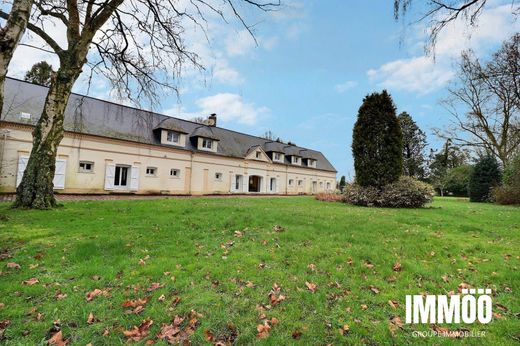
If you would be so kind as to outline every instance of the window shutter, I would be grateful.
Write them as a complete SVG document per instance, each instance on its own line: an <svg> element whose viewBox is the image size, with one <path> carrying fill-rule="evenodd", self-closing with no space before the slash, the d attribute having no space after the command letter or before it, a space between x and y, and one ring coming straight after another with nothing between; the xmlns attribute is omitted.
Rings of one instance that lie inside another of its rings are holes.
<svg viewBox="0 0 520 346"><path fill-rule="evenodd" d="M107 162L106 166L105 183L105 190L113 190L114 188L115 167L115 165L113 164L108 164Z"/></svg>
<svg viewBox="0 0 520 346"><path fill-rule="evenodd" d="M243 175L241 183L241 191L244 192L248 192L249 182L249 176L247 175Z"/></svg>
<svg viewBox="0 0 520 346"><path fill-rule="evenodd" d="M230 192L236 192L236 175L234 174L232 174L231 177Z"/></svg>
<svg viewBox="0 0 520 346"><path fill-rule="evenodd" d="M57 159L55 165L55 172L53 180L54 189L64 189L65 187L66 165L66 160L61 159Z"/></svg>
<svg viewBox="0 0 520 346"><path fill-rule="evenodd" d="M17 188L20 183L21 183L23 176L25 170L29 159L29 157L25 156L20 156L18 162L17 174L16 185Z"/></svg>
<svg viewBox="0 0 520 346"><path fill-rule="evenodd" d="M135 191L137 191L139 187L139 166L132 166L131 169L131 173L130 190Z"/></svg>

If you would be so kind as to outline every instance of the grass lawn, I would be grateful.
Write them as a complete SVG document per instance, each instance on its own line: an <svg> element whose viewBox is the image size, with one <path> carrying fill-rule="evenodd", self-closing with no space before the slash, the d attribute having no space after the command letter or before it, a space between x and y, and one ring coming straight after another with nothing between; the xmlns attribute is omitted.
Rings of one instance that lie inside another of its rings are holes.
<svg viewBox="0 0 520 346"><path fill-rule="evenodd" d="M257 343L275 345L289 344L316 345L335 344L442 344L501 345L518 344L520 337L520 208L471 203L458 199L437 199L429 208L410 210L370 209L317 201L309 197L288 198L215 198L66 202L62 208L51 211L11 211L7 204L0 205L0 321L10 320L0 344L13 345L46 344L46 335L55 320L60 320L63 336L73 345L112 345L125 343L127 339L123 333L147 318L153 321L148 333L140 342L153 339L158 344L165 343L156 339L162 324L171 324L175 315L187 318L180 324L174 323L171 328L178 328L196 345L207 343L206 337L243 344ZM412 338L412 330L431 330L427 325L405 325L405 294L446 294L457 289L462 282L480 288L492 288L495 318L489 325L449 326L487 332L482 339ZM267 319L271 328L262 340L257 338L257 326ZM22 283L32 278L39 280L30 286ZM284 227L284 232L274 232L275 224ZM8 268L7 263L17 263L21 268ZM393 270L396 263L402 264L399 271ZM129 301L147 298L147 303ZM350 330L340 332L345 324ZM394 316L401 317L402 327Z"/></svg>

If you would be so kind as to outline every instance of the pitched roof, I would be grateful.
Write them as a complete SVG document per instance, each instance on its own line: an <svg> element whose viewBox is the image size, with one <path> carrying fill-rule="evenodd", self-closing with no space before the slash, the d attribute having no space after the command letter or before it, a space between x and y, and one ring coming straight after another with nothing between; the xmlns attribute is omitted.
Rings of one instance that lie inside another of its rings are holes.
<svg viewBox="0 0 520 346"><path fill-rule="evenodd" d="M168 129L188 134L189 137L199 136L218 139L217 155L240 158L245 158L249 149L254 146L261 146L266 152L271 151L273 147L280 148L287 155L301 155L302 149L309 157L317 160L317 169L335 172L336 170L321 152L285 144L279 145L275 142L258 137L218 127L212 127L181 119L175 118L160 114L86 96L73 93L70 97L65 113L64 128L68 131L157 145L162 145L157 129ZM6 78L4 90L4 105L1 119L7 121L35 125L42 111L48 88L12 78ZM192 151L198 151L196 141L186 141L186 149ZM31 114L31 120L25 120L19 116L23 112ZM288 157L285 164L290 164Z"/></svg>

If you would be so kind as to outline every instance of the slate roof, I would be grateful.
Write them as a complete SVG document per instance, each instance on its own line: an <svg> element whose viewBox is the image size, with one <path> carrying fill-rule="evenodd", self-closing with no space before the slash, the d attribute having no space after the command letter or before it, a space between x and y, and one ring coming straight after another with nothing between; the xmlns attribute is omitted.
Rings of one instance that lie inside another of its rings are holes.
<svg viewBox="0 0 520 346"><path fill-rule="evenodd" d="M65 112L64 129L68 131L105 137L132 141L149 144L167 146L160 143L160 135L158 130L163 128L185 133L191 138L198 136L207 137L220 140L216 155L240 158L245 158L251 147L260 146L267 152L281 150L286 156L295 155L317 159L317 169L335 172L337 171L321 152L296 146L275 142L258 137L218 127L212 127L181 119L175 118L160 114L86 96L72 93ZM12 78L7 78L5 84L4 106L1 119L10 122L35 125L43 109L44 102L48 88ZM187 140L185 150L198 151L195 140ZM21 111L32 115L30 121L20 118ZM285 164L291 164L287 157Z"/></svg>

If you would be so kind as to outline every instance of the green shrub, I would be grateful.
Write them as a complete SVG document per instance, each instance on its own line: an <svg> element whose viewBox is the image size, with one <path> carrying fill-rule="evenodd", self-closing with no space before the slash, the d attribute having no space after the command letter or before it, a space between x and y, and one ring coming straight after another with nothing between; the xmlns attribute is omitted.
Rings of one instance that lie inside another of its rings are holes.
<svg viewBox="0 0 520 346"><path fill-rule="evenodd" d="M402 134L400 125L396 113L396 109L391 97L386 90L381 93L374 93L365 97L361 106L358 112L358 117L353 130L353 137L352 148L357 184L365 187L370 186L382 187L397 180L402 173L403 162L402 147Z"/></svg>
<svg viewBox="0 0 520 346"><path fill-rule="evenodd" d="M475 166L470 177L469 188L469 196L471 202L489 202L493 201L493 196L492 192L493 188L499 186L502 178L501 170L495 158L491 156L487 156L480 159Z"/></svg>
<svg viewBox="0 0 520 346"><path fill-rule="evenodd" d="M444 179L444 189L447 194L455 196L463 197L467 197L468 195L469 182L471 175L473 167L470 165L462 165L448 170L445 178Z"/></svg>
<svg viewBox="0 0 520 346"><path fill-rule="evenodd" d="M506 167L504 171L504 175L503 180L504 185L515 186L520 187L520 152L514 156L511 161Z"/></svg>
<svg viewBox="0 0 520 346"><path fill-rule="evenodd" d="M365 187L357 184L352 184L347 186L344 196L344 201L351 204L372 207L407 208L419 208L432 201L434 192L433 187L427 184L410 177L402 176L394 183L388 184L381 188L370 186Z"/></svg>

